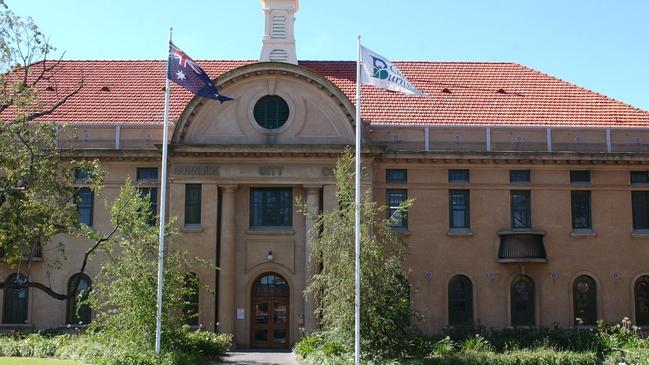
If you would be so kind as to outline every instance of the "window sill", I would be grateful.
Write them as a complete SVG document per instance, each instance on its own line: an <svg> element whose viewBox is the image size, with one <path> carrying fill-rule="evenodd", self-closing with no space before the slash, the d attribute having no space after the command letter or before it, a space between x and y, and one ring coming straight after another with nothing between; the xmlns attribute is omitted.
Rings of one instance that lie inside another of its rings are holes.
<svg viewBox="0 0 649 365"><path fill-rule="evenodd" d="M591 229L575 229L571 231L570 236L570 237L579 238L591 237L595 237L598 235Z"/></svg>
<svg viewBox="0 0 649 365"><path fill-rule="evenodd" d="M391 227L391 230L399 235L408 236L412 233L407 229L409 228L399 227Z"/></svg>
<svg viewBox="0 0 649 365"><path fill-rule="evenodd" d="M451 228L447 233L448 236L464 236L468 237L473 236L473 233L467 228Z"/></svg>
<svg viewBox="0 0 649 365"><path fill-rule="evenodd" d="M633 230L631 234L631 237L636 238L649 238L649 229L636 229L638 230Z"/></svg>
<svg viewBox="0 0 649 365"><path fill-rule="evenodd" d="M203 227L200 225L186 225L180 230L184 233L200 233L204 231Z"/></svg>
<svg viewBox="0 0 649 365"><path fill-rule="evenodd" d="M256 227L247 229L245 234L252 235L295 235L295 230L291 227Z"/></svg>
<svg viewBox="0 0 649 365"><path fill-rule="evenodd" d="M499 231L496 233L500 236L501 235L526 234L544 235L547 233L544 231L537 230L533 230L530 228L526 228L524 229L520 228L516 228L514 229Z"/></svg>

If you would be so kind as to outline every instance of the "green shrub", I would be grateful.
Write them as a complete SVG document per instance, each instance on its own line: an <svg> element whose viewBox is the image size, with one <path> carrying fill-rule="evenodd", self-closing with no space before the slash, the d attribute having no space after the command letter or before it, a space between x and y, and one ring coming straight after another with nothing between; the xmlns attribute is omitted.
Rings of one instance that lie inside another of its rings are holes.
<svg viewBox="0 0 649 365"><path fill-rule="evenodd" d="M545 349L539 350L524 350L507 353L484 352L472 351L464 351L450 354L442 358L436 358L426 359L424 364L429 365L510 365L514 364L519 365L597 365L599 362L597 355L593 352L578 353L574 352L563 352Z"/></svg>
<svg viewBox="0 0 649 365"><path fill-rule="evenodd" d="M474 335L476 336L466 339L462 344L462 350L466 351L470 351L485 352L491 351L491 346L489 342L485 338L480 335Z"/></svg>
<svg viewBox="0 0 649 365"><path fill-rule="evenodd" d="M129 343L114 339L102 334L90 333L76 336L70 335L46 336L39 334L0 336L0 356L25 357L52 357L72 360L99 365L173 365L195 364L221 358L231 346L232 336L227 334L217 334L201 331L190 331L183 329L178 332L179 336L175 340L176 347L166 347L159 359L151 349L143 349L137 344Z"/></svg>
<svg viewBox="0 0 649 365"><path fill-rule="evenodd" d="M301 338L295 345L293 349L294 354L298 357L302 359L306 359L309 355L315 353L319 348L322 345L323 341L322 337L315 335L312 335Z"/></svg>
<svg viewBox="0 0 649 365"><path fill-rule="evenodd" d="M322 347L322 351L325 356L335 356L342 355L345 351L345 347L341 344L337 342L326 342Z"/></svg>
<svg viewBox="0 0 649 365"><path fill-rule="evenodd" d="M407 356L411 356L415 358L422 358L427 356L435 352L436 345L437 347L440 342L446 340L444 339L440 340L438 336L427 336L412 334L408 341L408 347L403 349L404 355Z"/></svg>
<svg viewBox="0 0 649 365"><path fill-rule="evenodd" d="M625 349L611 354L606 357L606 363L615 364L642 365L649 365L649 349L643 348L637 348L633 349Z"/></svg>
<svg viewBox="0 0 649 365"><path fill-rule="evenodd" d="M53 357L59 347L69 342L71 337L64 335L50 338L34 333L34 334L7 336L0 336L0 356L29 357Z"/></svg>
<svg viewBox="0 0 649 365"><path fill-rule="evenodd" d="M229 334L218 334L206 331L191 331L187 330L183 332L182 340L178 345L179 350L181 350L186 353L193 353L198 354L205 358L214 359L218 359L225 355L231 346L233 336Z"/></svg>
<svg viewBox="0 0 649 365"><path fill-rule="evenodd" d="M527 348L534 348L542 346L549 346L559 350L581 352L585 352L596 351L600 348L596 330L589 328L574 328L568 329L539 327L525 328L516 328L488 329L483 327L473 326L445 328L443 334L450 337L456 341L461 342L476 335L479 335L485 338L496 352L502 352L508 350Z"/></svg>
<svg viewBox="0 0 649 365"><path fill-rule="evenodd" d="M435 344L433 348L432 355L436 357L444 357L449 355L455 351L455 343L448 336L443 339L439 341Z"/></svg>

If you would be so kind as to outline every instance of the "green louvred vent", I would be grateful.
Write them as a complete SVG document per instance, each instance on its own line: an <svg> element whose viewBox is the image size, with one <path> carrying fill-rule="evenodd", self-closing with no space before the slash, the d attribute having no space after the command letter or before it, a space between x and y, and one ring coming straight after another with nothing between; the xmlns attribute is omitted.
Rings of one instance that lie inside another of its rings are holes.
<svg viewBox="0 0 649 365"><path fill-rule="evenodd" d="M277 129L283 126L289 118L289 108L287 102L279 96L275 95L266 95L257 101L254 107L253 113L256 121L260 126L266 129Z"/></svg>

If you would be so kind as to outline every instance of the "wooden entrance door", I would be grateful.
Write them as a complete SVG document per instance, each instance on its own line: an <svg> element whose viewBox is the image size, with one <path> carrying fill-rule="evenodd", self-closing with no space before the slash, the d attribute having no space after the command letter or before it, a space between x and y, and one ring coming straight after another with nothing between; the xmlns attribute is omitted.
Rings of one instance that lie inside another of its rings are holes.
<svg viewBox="0 0 649 365"><path fill-rule="evenodd" d="M260 348L288 348L289 344L289 290L285 280L279 275L272 273L268 273L259 277L256 281L253 287L252 300L252 315L251 342L253 347Z"/></svg>

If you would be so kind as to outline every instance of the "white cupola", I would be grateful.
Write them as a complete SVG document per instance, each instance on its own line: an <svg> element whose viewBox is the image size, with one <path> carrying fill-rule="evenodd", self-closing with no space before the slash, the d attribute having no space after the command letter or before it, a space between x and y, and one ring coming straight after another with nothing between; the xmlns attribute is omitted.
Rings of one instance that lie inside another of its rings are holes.
<svg viewBox="0 0 649 365"><path fill-rule="evenodd" d="M261 54L260 61L270 61L283 62L297 64L294 32L295 12L297 12L299 7L298 0L261 0L262 8L265 14L265 29Z"/></svg>

